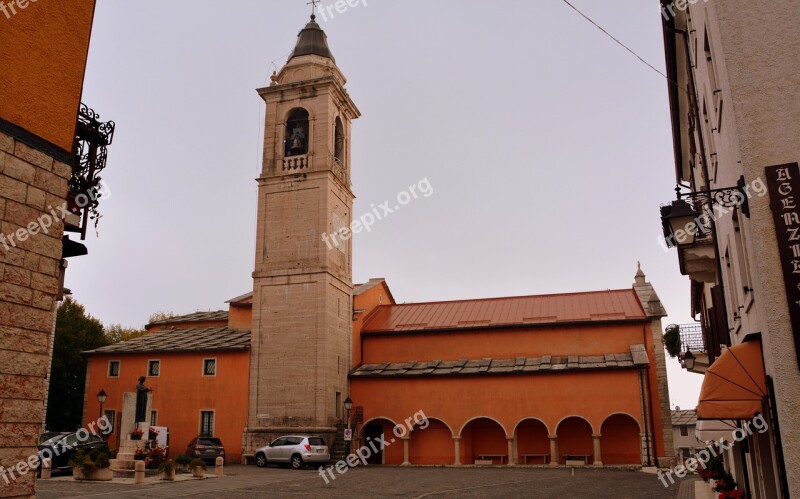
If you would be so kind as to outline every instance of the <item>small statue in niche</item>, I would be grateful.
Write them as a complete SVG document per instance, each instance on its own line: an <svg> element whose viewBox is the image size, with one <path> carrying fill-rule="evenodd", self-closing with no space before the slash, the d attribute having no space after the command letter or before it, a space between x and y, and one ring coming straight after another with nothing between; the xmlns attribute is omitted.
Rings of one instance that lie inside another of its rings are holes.
<svg viewBox="0 0 800 499"><path fill-rule="evenodd" d="M302 126L299 124L293 128L289 142L290 145L289 150L289 155L293 155L304 154L306 151L306 135L304 130Z"/></svg>

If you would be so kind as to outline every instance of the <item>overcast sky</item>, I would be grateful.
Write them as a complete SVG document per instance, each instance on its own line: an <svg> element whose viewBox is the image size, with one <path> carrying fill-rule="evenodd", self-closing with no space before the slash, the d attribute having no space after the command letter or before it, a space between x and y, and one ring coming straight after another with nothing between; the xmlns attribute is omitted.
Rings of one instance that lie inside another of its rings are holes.
<svg viewBox="0 0 800 499"><path fill-rule="evenodd" d="M675 250L667 252L656 242L660 232L659 205L674 198L674 167L666 81L560 1L369 0L320 22L362 117L353 124L352 175L355 218L427 178L434 195L418 198L354 238L354 282L385 276L397 301L410 302L630 288L638 260L670 313L663 324L691 322L688 278L680 275ZM82 101L118 125L104 177L113 195L102 203L99 235L88 236L89 256L71 259L66 281L75 298L106 324L140 327L158 310L180 313L226 308L223 301L252 290L257 178L261 166L264 105L254 89L268 85L270 73L283 65L311 11L304 0L170 0L98 0ZM665 67L660 14L656 0L571 0L578 7L660 69ZM694 407L702 377L683 372L675 359L668 359L672 405Z"/></svg>

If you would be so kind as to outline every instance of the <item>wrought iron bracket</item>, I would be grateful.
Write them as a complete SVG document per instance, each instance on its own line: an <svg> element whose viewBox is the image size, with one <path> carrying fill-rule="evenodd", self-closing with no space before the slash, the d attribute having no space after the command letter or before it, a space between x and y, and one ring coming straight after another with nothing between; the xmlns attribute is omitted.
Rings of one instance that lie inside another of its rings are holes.
<svg viewBox="0 0 800 499"><path fill-rule="evenodd" d="M677 185L675 189L676 193L678 199L689 199L695 206L704 204L715 205L730 208L739 208L742 213L748 218L750 217L749 203L748 201L749 197L743 175L738 179L736 187L722 188L691 192L683 192L680 190L685 186Z"/></svg>

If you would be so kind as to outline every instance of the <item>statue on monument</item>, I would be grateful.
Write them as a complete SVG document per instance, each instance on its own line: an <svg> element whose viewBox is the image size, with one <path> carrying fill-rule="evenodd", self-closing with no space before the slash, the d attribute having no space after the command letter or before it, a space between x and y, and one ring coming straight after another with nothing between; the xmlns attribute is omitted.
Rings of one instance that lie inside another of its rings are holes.
<svg viewBox="0 0 800 499"><path fill-rule="evenodd" d="M138 383L136 386L136 410L135 423L143 422L147 422L146 414L148 397L148 393L152 392L152 390L144 385L145 376L140 376L138 379Z"/></svg>

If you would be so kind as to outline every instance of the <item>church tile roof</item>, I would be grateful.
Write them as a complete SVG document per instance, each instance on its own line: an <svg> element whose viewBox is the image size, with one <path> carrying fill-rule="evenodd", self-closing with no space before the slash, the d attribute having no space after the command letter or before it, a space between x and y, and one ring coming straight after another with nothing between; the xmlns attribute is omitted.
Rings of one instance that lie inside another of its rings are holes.
<svg viewBox="0 0 800 499"><path fill-rule="evenodd" d="M220 310L216 311L200 311L180 316L176 316L150 323L149 326L156 325L164 325L177 323L198 322L221 321L228 321L229 312L225 310Z"/></svg>
<svg viewBox="0 0 800 499"><path fill-rule="evenodd" d="M593 356L557 356L545 355L537 357L522 357L499 359L488 358L478 359L438 360L420 362L412 361L397 363L383 363L363 364L350 372L350 378L357 378L435 376L499 375L506 374L526 374L556 372L619 369L628 369L649 364L646 358L642 361L635 358L643 345L631 345L631 352L623 353L615 353Z"/></svg>
<svg viewBox="0 0 800 499"><path fill-rule="evenodd" d="M621 321L646 321L647 317L634 289L625 289L577 293L497 298L408 304L386 305L378 307L364 324L363 332L368 333L487 328L562 323Z"/></svg>
<svg viewBox="0 0 800 499"><path fill-rule="evenodd" d="M232 329L225 327L212 327L210 328L195 328L161 331L148 334L141 337L83 352L86 355L185 352L237 351L250 349L250 331Z"/></svg>

